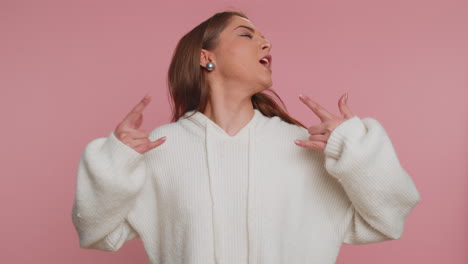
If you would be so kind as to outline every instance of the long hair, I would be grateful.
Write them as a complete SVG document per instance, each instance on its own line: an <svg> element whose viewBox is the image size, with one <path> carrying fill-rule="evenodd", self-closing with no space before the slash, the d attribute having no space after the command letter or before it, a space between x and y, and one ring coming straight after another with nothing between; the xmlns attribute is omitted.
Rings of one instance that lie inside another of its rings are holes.
<svg viewBox="0 0 468 264"><path fill-rule="evenodd" d="M188 111L193 110L204 112L206 106L210 95L209 83L207 82L203 73L204 68L199 65L202 49L211 50L215 49L219 43L219 35L229 23L232 16L239 16L248 19L244 13L239 11L225 11L217 13L194 28L180 39L173 54L169 68L167 78L167 83L172 101L172 122L176 121ZM307 128L301 123L287 114L284 103L275 91L270 87L264 91L254 94L251 99L254 109L258 109L263 115L270 117L277 116L287 123L298 125ZM269 92L278 98L284 108L280 107L273 97L264 92Z"/></svg>

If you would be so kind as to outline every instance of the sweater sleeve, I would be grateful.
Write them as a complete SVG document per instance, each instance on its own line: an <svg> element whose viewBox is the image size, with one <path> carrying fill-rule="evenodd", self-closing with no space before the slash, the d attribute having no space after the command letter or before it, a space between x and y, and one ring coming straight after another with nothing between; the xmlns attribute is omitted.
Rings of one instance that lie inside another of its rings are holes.
<svg viewBox="0 0 468 264"><path fill-rule="evenodd" d="M140 191L146 179L145 172L144 155L134 150L117 139L112 131L109 136L95 139L87 144L82 154L78 166L75 199L72 210L72 221L78 234L81 248L95 249L107 251L116 251L127 241L139 236L126 219L133 206Z"/></svg>
<svg viewBox="0 0 468 264"><path fill-rule="evenodd" d="M399 239L402 235L406 218L421 198L417 189L408 173L402 168L390 139L383 127L377 120L370 118L361 119L355 116L340 124L331 134L324 149L326 170L341 183L351 203L345 218L345 236L343 242L347 244L367 244L392 239Z"/></svg>

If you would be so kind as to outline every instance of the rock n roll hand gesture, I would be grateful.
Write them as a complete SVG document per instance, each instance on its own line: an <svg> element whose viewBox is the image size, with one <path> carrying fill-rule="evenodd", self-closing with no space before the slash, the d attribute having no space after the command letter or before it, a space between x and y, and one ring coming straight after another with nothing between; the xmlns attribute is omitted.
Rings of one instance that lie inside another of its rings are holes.
<svg viewBox="0 0 468 264"><path fill-rule="evenodd" d="M122 142L141 154L142 154L152 149L157 147L165 142L166 138L165 136L158 139L154 141L149 141L149 132L138 128L142 125L143 115L142 113L144 109L150 102L151 96L146 95L131 111L123 120L121 123L119 123L114 131L114 135Z"/></svg>
<svg viewBox="0 0 468 264"><path fill-rule="evenodd" d="M343 114L344 118L339 117L335 116L329 112L324 108L317 103L313 101L307 96L299 95L299 97L303 103L307 105L320 119L322 123L318 125L309 127L307 132L311 135L308 141L299 140L295 140L296 145L312 149L324 150L329 137L332 133L335 128L345 121L353 117L354 115L350 110L347 104L347 100L348 94L346 93L339 98L338 104L340 111Z"/></svg>

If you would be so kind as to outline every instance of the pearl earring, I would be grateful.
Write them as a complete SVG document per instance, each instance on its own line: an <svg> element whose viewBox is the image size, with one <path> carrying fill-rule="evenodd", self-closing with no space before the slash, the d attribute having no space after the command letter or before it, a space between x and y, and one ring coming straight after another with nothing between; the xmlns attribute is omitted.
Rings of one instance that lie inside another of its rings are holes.
<svg viewBox="0 0 468 264"><path fill-rule="evenodd" d="M214 63L210 62L209 61L206 65L206 67L208 71L212 71L213 70L215 66Z"/></svg>

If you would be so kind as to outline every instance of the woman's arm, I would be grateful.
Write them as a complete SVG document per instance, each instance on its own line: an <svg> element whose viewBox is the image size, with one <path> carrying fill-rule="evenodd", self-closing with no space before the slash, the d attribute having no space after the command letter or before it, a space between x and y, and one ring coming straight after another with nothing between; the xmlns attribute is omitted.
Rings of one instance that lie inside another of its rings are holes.
<svg viewBox="0 0 468 264"><path fill-rule="evenodd" d="M341 183L351 202L345 221L347 228L346 234L343 242L349 244L363 244L377 242L392 239L398 239L402 236L406 218L421 198L417 189L408 173L402 168L390 139L382 126L377 120L370 118L359 119L359 117L355 116L336 127L330 136L324 149L326 170Z"/></svg>
<svg viewBox="0 0 468 264"><path fill-rule="evenodd" d="M107 138L98 138L87 144L81 157L77 172L76 195L72 210L72 221L77 231L81 248L97 249L108 251L116 251L128 240L138 237L137 233L129 224L126 219L134 204L138 195L146 180L144 158L143 154L139 153L123 143L111 132Z"/></svg>

